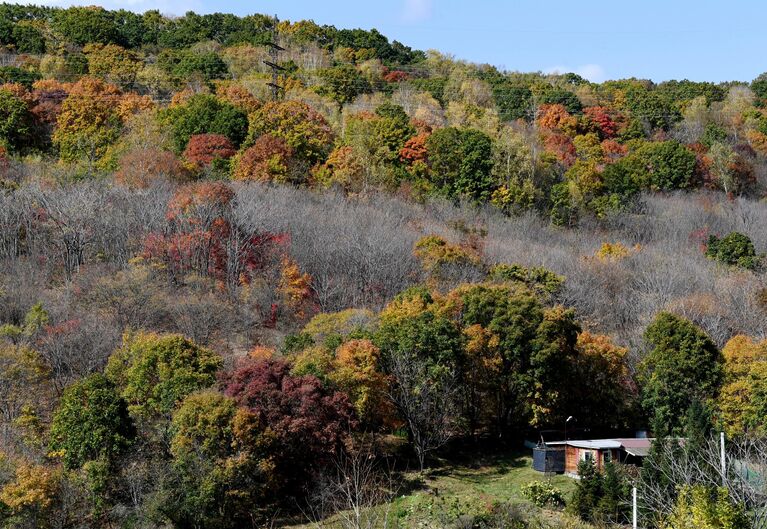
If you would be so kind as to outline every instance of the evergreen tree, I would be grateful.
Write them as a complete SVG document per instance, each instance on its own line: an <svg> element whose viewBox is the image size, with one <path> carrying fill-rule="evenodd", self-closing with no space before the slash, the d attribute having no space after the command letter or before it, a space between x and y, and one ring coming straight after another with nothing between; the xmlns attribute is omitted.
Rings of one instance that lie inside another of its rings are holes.
<svg viewBox="0 0 767 529"><path fill-rule="evenodd" d="M604 494L604 485L603 476L599 473L593 460L582 460L578 466L578 472L579 480L576 484L576 487L569 505L569 510L585 521L593 521L598 518L598 505L600 500Z"/></svg>
<svg viewBox="0 0 767 529"><path fill-rule="evenodd" d="M630 485L621 469L614 463L610 462L605 465L603 479L603 494L598 503L598 512L602 520L609 523L621 524L627 522L629 514L628 510L630 489Z"/></svg>

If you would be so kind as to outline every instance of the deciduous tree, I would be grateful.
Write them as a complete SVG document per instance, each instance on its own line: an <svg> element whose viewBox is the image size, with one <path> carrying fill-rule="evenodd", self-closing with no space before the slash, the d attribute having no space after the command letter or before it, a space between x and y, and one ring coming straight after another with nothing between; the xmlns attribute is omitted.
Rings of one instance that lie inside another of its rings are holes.
<svg viewBox="0 0 767 529"><path fill-rule="evenodd" d="M209 350L201 347L179 335L161 335L150 333L141 332L134 334L126 334L121 348L111 355L105 373L117 387L120 394L127 402L132 415L141 419L151 419L157 416L169 416L179 403L190 393L212 386L222 362L221 357Z"/></svg>
<svg viewBox="0 0 767 529"><path fill-rule="evenodd" d="M184 157L189 161L201 167L208 166L216 160L227 160L233 156L236 152L234 146L226 136L219 134L197 134L191 136L184 151Z"/></svg>
<svg viewBox="0 0 767 529"><path fill-rule="evenodd" d="M251 115L249 135L247 144L251 145L260 137L266 133L283 139L296 154L312 163L320 162L329 151L334 137L333 131L323 116L303 102L295 101L286 101L282 102L269 102Z"/></svg>
<svg viewBox="0 0 767 529"><path fill-rule="evenodd" d="M477 130L452 128L452 127L436 130L427 140L427 145L430 180L442 190L447 196L454 197L465 195L479 201L489 200L494 184L491 173L492 169L492 141L487 135Z"/></svg>
<svg viewBox="0 0 767 529"><path fill-rule="evenodd" d="M717 397L723 381L723 366L724 360L721 353L705 332L688 320L667 312L659 313L645 332L645 339L652 349L642 363L642 402L647 414L654 418L655 424L664 431L654 433L661 435L679 432L685 416L693 401L706 402Z"/></svg>
<svg viewBox="0 0 767 529"><path fill-rule="evenodd" d="M295 162L293 158L294 151L283 138L274 136L270 134L265 134L256 139L254 143L239 155L236 159L232 175L235 180L248 180L264 182L275 182L286 183L292 181L295 176L292 171L295 167Z"/></svg>
<svg viewBox="0 0 767 529"><path fill-rule="evenodd" d="M53 451L60 454L67 468L78 468L87 462L100 459L113 460L130 445L135 434L133 423L129 416L127 403L121 398L115 385L103 375L96 374L75 383L66 389L53 418L50 435L50 446Z"/></svg>

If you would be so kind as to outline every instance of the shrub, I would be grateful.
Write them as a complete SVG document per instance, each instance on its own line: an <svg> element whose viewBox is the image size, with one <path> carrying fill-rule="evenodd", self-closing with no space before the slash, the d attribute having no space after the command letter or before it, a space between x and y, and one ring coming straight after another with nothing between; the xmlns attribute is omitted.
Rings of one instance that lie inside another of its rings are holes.
<svg viewBox="0 0 767 529"><path fill-rule="evenodd" d="M540 481L536 481L523 485L521 488L522 495L538 507L560 507L565 505L565 501L561 490L553 485Z"/></svg>
<svg viewBox="0 0 767 529"><path fill-rule="evenodd" d="M762 257L757 255L753 243L749 237L739 232L732 232L721 239L714 235L709 236L706 252L707 257L727 265L739 267L752 270L758 268L761 263Z"/></svg>

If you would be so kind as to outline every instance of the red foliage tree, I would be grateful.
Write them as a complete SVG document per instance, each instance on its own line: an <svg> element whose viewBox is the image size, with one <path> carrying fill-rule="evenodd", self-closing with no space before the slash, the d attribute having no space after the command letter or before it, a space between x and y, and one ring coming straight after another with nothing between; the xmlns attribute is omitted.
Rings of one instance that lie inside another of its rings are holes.
<svg viewBox="0 0 767 529"><path fill-rule="evenodd" d="M261 270L279 254L279 248L286 242L284 236L251 232L233 223L232 204L234 192L227 184L220 182L200 182L181 187L169 202L166 215L168 226L162 233L152 233L145 237L142 257L162 264L175 282L179 282L190 271L222 281L230 288L242 284L248 284L257 272Z"/></svg>
<svg viewBox="0 0 767 529"><path fill-rule="evenodd" d="M549 132L543 135L543 141L545 149L556 156L557 160L567 167L571 166L576 161L576 150L572 138L564 134L552 132Z"/></svg>
<svg viewBox="0 0 767 529"><path fill-rule="evenodd" d="M72 85L69 83L63 83L50 79L36 81L33 86L32 96L34 102L31 111L38 119L44 123L51 124L55 123L60 112L62 103L67 98Z"/></svg>
<svg viewBox="0 0 767 529"><path fill-rule="evenodd" d="M585 119L590 128L599 134L601 139L608 139L614 137L618 130L618 124L609 113L609 109L599 106L585 108L583 111Z"/></svg>
<svg viewBox="0 0 767 529"><path fill-rule="evenodd" d="M272 431L280 442L281 450L275 457L280 473L293 482L308 478L308 472L329 461L342 447L347 436L357 425L354 409L346 394L326 388L319 379L311 375L295 376L290 374L291 366L283 359L244 359L234 370L223 377L224 393L257 415L260 423Z"/></svg>
<svg viewBox="0 0 767 529"><path fill-rule="evenodd" d="M696 180L700 182L707 188L716 189L716 183L711 173L711 161L707 154L708 150L706 146L699 142L694 143L686 145L696 155L695 176Z"/></svg>
<svg viewBox="0 0 767 529"><path fill-rule="evenodd" d="M399 70L393 70L386 73L383 77L383 81L390 83L397 83L406 81L410 79L410 75L406 72Z"/></svg>
<svg viewBox="0 0 767 529"><path fill-rule="evenodd" d="M216 159L226 159L230 158L236 153L236 149L229 139L225 136L220 134L199 134L191 136L184 153L184 158L200 167L209 165Z"/></svg>
<svg viewBox="0 0 767 529"><path fill-rule="evenodd" d="M624 145L617 142L611 139L603 140L601 144L602 151L604 155L605 160L609 163L618 159L624 156L628 153L628 148Z"/></svg>

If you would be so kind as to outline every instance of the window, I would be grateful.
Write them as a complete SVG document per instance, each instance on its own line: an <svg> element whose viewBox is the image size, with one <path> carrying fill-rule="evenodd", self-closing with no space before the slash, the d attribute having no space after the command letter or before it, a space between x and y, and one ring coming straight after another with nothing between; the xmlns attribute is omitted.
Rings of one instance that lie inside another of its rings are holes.
<svg viewBox="0 0 767 529"><path fill-rule="evenodd" d="M593 461L594 459L594 455L592 451L588 450L581 450L580 453L580 459L583 461Z"/></svg>
<svg viewBox="0 0 767 529"><path fill-rule="evenodd" d="M603 463L606 464L611 462L612 460L612 454L611 450L606 450L603 454Z"/></svg>

